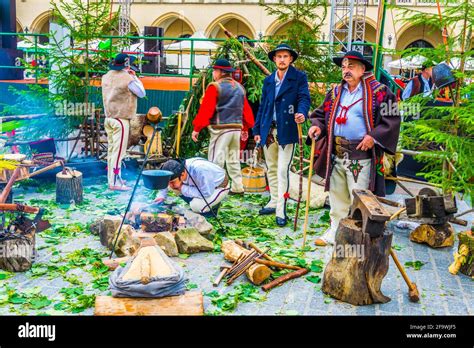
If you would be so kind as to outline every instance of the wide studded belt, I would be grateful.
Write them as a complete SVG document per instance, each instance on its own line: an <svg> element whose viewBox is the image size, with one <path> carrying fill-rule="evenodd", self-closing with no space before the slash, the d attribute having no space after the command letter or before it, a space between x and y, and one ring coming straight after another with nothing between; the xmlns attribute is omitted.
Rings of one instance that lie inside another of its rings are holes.
<svg viewBox="0 0 474 348"><path fill-rule="evenodd" d="M356 149L361 140L349 140L343 137L335 136L334 139L333 153L336 157L341 158L345 158L351 160L360 160L367 159L371 158L371 152L367 151L358 150Z"/></svg>

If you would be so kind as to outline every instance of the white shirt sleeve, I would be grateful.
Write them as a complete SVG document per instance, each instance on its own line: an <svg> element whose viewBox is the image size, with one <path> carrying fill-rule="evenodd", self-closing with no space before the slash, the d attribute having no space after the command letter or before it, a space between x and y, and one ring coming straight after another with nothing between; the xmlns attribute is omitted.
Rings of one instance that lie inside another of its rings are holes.
<svg viewBox="0 0 474 348"><path fill-rule="evenodd" d="M135 95L139 98L142 98L146 96L146 92L142 83L136 76L133 76L133 79L128 85L129 90Z"/></svg>
<svg viewBox="0 0 474 348"><path fill-rule="evenodd" d="M402 100L405 100L409 98L412 91L413 85L413 81L410 81L406 86L402 94Z"/></svg>

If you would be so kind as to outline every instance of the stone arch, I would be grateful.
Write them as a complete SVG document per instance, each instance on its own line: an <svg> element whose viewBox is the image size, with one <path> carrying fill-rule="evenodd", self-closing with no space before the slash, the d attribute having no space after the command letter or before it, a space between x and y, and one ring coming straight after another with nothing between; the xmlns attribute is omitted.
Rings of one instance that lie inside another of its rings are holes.
<svg viewBox="0 0 474 348"><path fill-rule="evenodd" d="M210 23L205 31L205 36L211 38L227 38L222 30L218 24L221 23L230 31L234 34L238 36L244 36L250 39L256 39L256 32L254 28L250 22L245 18L238 14L234 13L227 13L216 18Z"/></svg>
<svg viewBox="0 0 474 348"><path fill-rule="evenodd" d="M406 49L410 44L418 40L423 40L435 47L443 43L441 32L436 32L434 28L428 26L423 24L413 25L411 23L407 23L397 32L396 37L396 50L399 51Z"/></svg>
<svg viewBox="0 0 474 348"><path fill-rule="evenodd" d="M19 19L17 17L16 22L16 31L17 33L21 33L24 32L24 27L21 23Z"/></svg>
<svg viewBox="0 0 474 348"><path fill-rule="evenodd" d="M49 10L42 13L35 18L32 23L29 31L33 33L48 33L49 31L49 26L50 20L52 16L52 12L53 11Z"/></svg>
<svg viewBox="0 0 474 348"><path fill-rule="evenodd" d="M365 36L365 41L368 42L375 43L376 39L377 27L377 23L369 17L364 17L365 23L365 33L364 38ZM347 22L340 22L335 26L339 29L343 27L345 25L349 22L345 21Z"/></svg>
<svg viewBox="0 0 474 348"><path fill-rule="evenodd" d="M291 21L286 22L282 22L278 20L276 20L268 27L265 33L265 36L280 36L285 34L288 28L291 24ZM311 28L311 25L305 22L301 22L304 24L309 28Z"/></svg>
<svg viewBox="0 0 474 348"><path fill-rule="evenodd" d="M155 20L152 24L152 26L164 27L164 36L169 37L181 37L185 35L190 35L194 34L196 30L193 24L185 17L181 14L177 12L170 12L161 16Z"/></svg>

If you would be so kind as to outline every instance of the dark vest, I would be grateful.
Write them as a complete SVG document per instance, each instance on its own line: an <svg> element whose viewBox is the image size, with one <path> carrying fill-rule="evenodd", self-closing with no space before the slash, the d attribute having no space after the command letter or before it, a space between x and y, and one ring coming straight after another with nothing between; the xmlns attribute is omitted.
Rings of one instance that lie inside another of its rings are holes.
<svg viewBox="0 0 474 348"><path fill-rule="evenodd" d="M214 128L218 129L221 128L242 128L243 114L245 91L243 87L237 82L231 78L225 78L213 83L213 85L217 87L218 95L218 99L215 112L210 121L210 125Z"/></svg>
<svg viewBox="0 0 474 348"><path fill-rule="evenodd" d="M419 74L412 79L413 84L412 89L410 96L411 97L418 94L423 93L424 89L424 82L421 76L421 74ZM429 87L432 88L433 83L431 77L429 80Z"/></svg>

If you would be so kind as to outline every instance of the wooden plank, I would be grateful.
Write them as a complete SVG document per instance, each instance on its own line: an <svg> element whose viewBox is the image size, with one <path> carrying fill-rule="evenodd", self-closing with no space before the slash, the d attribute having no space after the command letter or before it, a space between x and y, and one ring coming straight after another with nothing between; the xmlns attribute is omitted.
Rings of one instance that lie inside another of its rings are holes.
<svg viewBox="0 0 474 348"><path fill-rule="evenodd" d="M203 297L201 291L187 291L184 295L159 298L116 298L108 296L97 296L95 304L95 315L100 316L131 316L164 315L203 315L204 311L203 306Z"/></svg>

